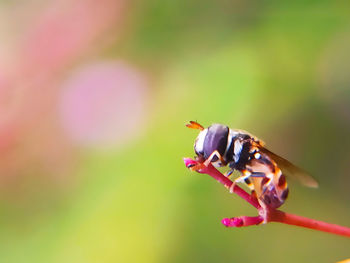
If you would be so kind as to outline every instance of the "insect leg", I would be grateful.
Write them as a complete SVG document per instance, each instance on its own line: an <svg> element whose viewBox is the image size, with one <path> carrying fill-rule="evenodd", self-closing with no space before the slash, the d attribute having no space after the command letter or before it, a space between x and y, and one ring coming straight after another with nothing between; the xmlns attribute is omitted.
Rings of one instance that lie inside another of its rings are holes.
<svg viewBox="0 0 350 263"><path fill-rule="evenodd" d="M266 174L262 172L252 172L251 177L258 177L256 178L261 177L266 177Z"/></svg>
<svg viewBox="0 0 350 263"><path fill-rule="evenodd" d="M251 197L257 201L258 201L258 197L256 192L253 188L251 191Z"/></svg>
<svg viewBox="0 0 350 263"><path fill-rule="evenodd" d="M188 166L186 167L193 171L197 171L204 168L204 167L209 165L215 156L220 160L222 164L224 164L226 163L219 152L218 151L214 151L204 162L199 162L196 164L191 164Z"/></svg>
<svg viewBox="0 0 350 263"><path fill-rule="evenodd" d="M220 160L222 164L225 164L225 160L224 162L223 158L220 153L216 150L204 161L206 162L202 163L206 166L208 166L211 162L214 157L216 157Z"/></svg>
<svg viewBox="0 0 350 263"><path fill-rule="evenodd" d="M230 187L230 193L233 193L233 190L236 184L242 182L246 182L247 178L248 180L249 178L252 174L247 170L243 170L240 172L244 175L238 177L238 178L235 179ZM248 185L249 187L249 184Z"/></svg>
<svg viewBox="0 0 350 263"><path fill-rule="evenodd" d="M229 170L226 172L225 172L224 176L229 178L232 174L234 171L232 168L231 170Z"/></svg>
<svg viewBox="0 0 350 263"><path fill-rule="evenodd" d="M235 183L239 183L243 182L251 176L250 172L249 174L247 174L240 176L234 180Z"/></svg>
<svg viewBox="0 0 350 263"><path fill-rule="evenodd" d="M246 180L250 177L261 178L266 177L266 174L262 172L252 172L245 170L242 171L243 175L244 176L241 176L235 179L236 183L245 181Z"/></svg>
<svg viewBox="0 0 350 263"><path fill-rule="evenodd" d="M191 169L192 171L196 171L201 169L205 166L207 167L211 162L214 157L217 157L224 165L225 163L225 162L222 157L220 153L216 150L202 163L200 162L196 163L198 164L188 166L187 168Z"/></svg>
<svg viewBox="0 0 350 263"><path fill-rule="evenodd" d="M202 163L197 162L196 164L191 164L187 166L187 168L193 171L197 171L202 169L204 168L204 164Z"/></svg>

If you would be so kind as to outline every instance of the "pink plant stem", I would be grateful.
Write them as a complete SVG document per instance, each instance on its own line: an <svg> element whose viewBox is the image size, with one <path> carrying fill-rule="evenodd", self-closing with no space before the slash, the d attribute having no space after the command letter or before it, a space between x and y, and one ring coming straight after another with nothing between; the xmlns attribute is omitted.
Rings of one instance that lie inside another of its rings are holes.
<svg viewBox="0 0 350 263"><path fill-rule="evenodd" d="M277 210L273 210L269 215L268 222L278 222L286 224L298 226L312 229L339 235L350 237L350 228L346 227L328 223L300 216L283 212L284 211Z"/></svg>
<svg viewBox="0 0 350 263"><path fill-rule="evenodd" d="M219 182L223 184L228 189L232 186L233 182L228 178L224 176L221 172L216 169L210 164L209 165L209 166L202 169L197 172L202 173L204 173L209 175ZM239 187L239 186L235 185L233 189L234 194L235 193L245 200L253 206L258 209L260 208L260 205L256 199L252 198L252 196L246 192L246 191ZM184 160L186 167L187 167L192 164L197 164L197 162L189 158L184 158Z"/></svg>
<svg viewBox="0 0 350 263"><path fill-rule="evenodd" d="M222 223L228 227L241 227L262 224L260 223L277 222L297 226L308 228L316 230L335 234L350 237L350 228L308 218L291 214L275 209L271 209L267 210L260 206L258 200L254 198L237 185L232 188L233 182L210 164L207 167L203 165L197 172L204 173L209 175L245 200L257 209L260 215L255 217L244 216L231 218L223 218ZM185 165L189 168L198 164L198 162L189 158L184 158Z"/></svg>
<svg viewBox="0 0 350 263"><path fill-rule="evenodd" d="M248 216L242 216L238 217L230 218L225 218L222 220L222 224L223 224L227 227L239 227L255 225L261 224L264 220L261 216L250 217Z"/></svg>

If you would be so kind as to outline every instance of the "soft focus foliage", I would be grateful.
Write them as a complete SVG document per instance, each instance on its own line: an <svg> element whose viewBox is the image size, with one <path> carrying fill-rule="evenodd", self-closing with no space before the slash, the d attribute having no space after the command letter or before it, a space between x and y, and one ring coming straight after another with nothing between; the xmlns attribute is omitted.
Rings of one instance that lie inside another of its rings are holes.
<svg viewBox="0 0 350 263"><path fill-rule="evenodd" d="M0 175L0 262L75 262L335 262L349 257L350 241L345 238L277 224L239 229L226 229L220 222L223 217L254 214L254 210L208 177L189 172L182 163L182 156L194 156L192 145L197 133L183 126L189 120L196 120L205 126L218 122L249 131L266 141L269 148L311 172L320 182L319 190L307 189L291 182L290 196L283 210L313 218L350 226L350 165L350 76L348 70L350 66L350 5L348 1L294 1L284 5L279 1L195 1L149 0L145 1L101 0L2 1L0 5Z"/></svg>

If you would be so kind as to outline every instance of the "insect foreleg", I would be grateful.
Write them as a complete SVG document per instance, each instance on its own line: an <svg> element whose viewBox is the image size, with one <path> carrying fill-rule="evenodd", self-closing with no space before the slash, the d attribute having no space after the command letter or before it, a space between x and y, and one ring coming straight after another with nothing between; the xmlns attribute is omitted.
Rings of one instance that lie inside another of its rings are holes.
<svg viewBox="0 0 350 263"><path fill-rule="evenodd" d="M204 168L205 165L206 167L210 164L214 157L216 157L220 160L222 164L224 164L226 163L220 153L216 150L202 163L200 162L196 163L198 164L188 166L187 168L192 169L190 170L196 171Z"/></svg>
<svg viewBox="0 0 350 263"><path fill-rule="evenodd" d="M210 156L205 160L204 165L207 166L211 163L214 157L216 157L220 160L222 164L225 164L225 162L223 158L220 153L216 150L213 152L212 152Z"/></svg>

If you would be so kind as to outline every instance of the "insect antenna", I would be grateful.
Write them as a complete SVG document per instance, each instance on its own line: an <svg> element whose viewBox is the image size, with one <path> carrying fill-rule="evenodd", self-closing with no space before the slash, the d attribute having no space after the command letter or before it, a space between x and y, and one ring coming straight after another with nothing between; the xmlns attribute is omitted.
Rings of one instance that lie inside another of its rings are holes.
<svg viewBox="0 0 350 263"><path fill-rule="evenodd" d="M194 129L198 129L202 131L203 129L204 131L204 127L198 123L194 121L190 121L190 123L185 125L187 126L186 127Z"/></svg>

